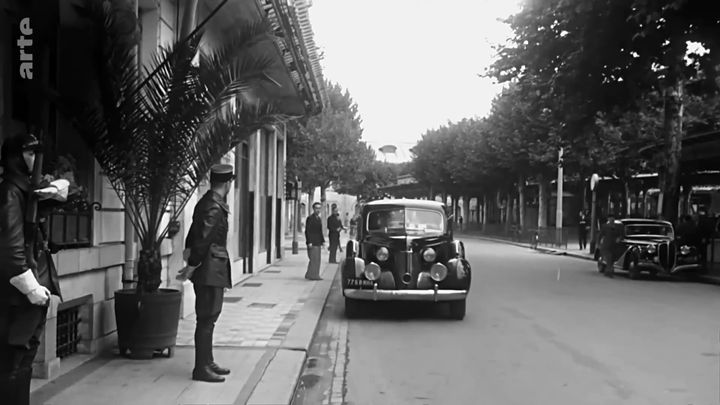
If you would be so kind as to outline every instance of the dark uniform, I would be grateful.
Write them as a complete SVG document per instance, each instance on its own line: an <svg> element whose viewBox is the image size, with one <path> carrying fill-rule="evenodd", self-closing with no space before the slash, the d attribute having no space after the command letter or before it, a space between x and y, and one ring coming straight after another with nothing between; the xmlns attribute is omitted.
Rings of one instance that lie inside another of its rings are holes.
<svg viewBox="0 0 720 405"><path fill-rule="evenodd" d="M188 265L196 267L189 279L193 282L196 299L195 304L196 317L195 344L195 364L193 372L193 379L211 382L221 382L225 379L219 375L229 374L229 370L220 367L213 361L212 344L214 327L222 309L224 289L232 287L229 255L226 247L227 241L229 208L224 197L210 189L198 202L193 213L193 221L186 239L185 247L190 250ZM211 182L233 180L232 165L217 165L212 168Z"/></svg>
<svg viewBox="0 0 720 405"><path fill-rule="evenodd" d="M46 292L60 296L57 272L51 261L39 222L34 224L25 222L26 212L31 196L30 172L22 157L23 150L37 150L41 146L33 135L22 135L6 140L2 150L3 180L0 184L0 402L18 405L28 404L33 361L44 329L49 300Z"/></svg>
<svg viewBox="0 0 720 405"><path fill-rule="evenodd" d="M321 252L321 248L325 241L323 236L321 218L313 213L307 218L305 226L305 235L309 261L305 277L306 279L315 280L320 279L319 270L320 272Z"/></svg>
<svg viewBox="0 0 720 405"><path fill-rule="evenodd" d="M604 274L608 277L612 278L614 275L614 270L615 254L616 248L623 234L623 226L621 222L610 217L606 223L602 227L600 231L600 251L604 265Z"/></svg>
<svg viewBox="0 0 720 405"><path fill-rule="evenodd" d="M337 251L340 246L340 232L343 228L342 224L337 214L333 214L328 217L327 221L327 225L329 241L329 263L337 263L336 257Z"/></svg>
<svg viewBox="0 0 720 405"><path fill-rule="evenodd" d="M579 250L585 250L587 243L587 217L584 211L580 211L578 219L578 236Z"/></svg>

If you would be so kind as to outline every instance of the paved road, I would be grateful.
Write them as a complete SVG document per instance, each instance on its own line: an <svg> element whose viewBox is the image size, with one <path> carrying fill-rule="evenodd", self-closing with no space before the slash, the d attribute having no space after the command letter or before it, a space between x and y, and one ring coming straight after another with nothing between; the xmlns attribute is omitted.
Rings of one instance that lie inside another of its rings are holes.
<svg viewBox="0 0 720 405"><path fill-rule="evenodd" d="M468 303L468 313L464 321L445 320L446 309L425 306L372 308L363 319L346 321L342 315L343 301L338 287L333 288L316 337L311 362L297 396L296 404L459 404L557 404L708 405L720 403L720 286L648 280L632 281L622 276L611 280L596 274L594 262L539 253L515 246L467 239L466 246L473 269L473 287Z"/></svg>

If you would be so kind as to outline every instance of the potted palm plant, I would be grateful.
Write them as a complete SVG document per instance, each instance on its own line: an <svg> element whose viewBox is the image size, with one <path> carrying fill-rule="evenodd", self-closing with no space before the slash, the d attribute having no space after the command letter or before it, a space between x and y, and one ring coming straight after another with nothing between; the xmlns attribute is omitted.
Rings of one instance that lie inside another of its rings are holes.
<svg viewBox="0 0 720 405"><path fill-rule="evenodd" d="M259 23L236 26L236 32L225 35L225 41L211 50L201 46L204 23L186 37L158 51L149 66L139 69L137 62L137 18L134 13L117 9L118 5L107 2L91 1L89 17L96 20L98 95L96 103L73 107L73 122L92 151L112 186L120 197L138 238L137 287L115 291L115 305L119 347L122 355L128 352L135 358L148 358L159 350L168 349L168 355L172 355L178 327L181 292L173 289L160 288L162 270L160 246L168 231L168 225L174 223L210 168L250 133L279 119L268 104L257 101L255 91L261 83L272 81L266 73L273 61L253 51L253 46L268 36L267 24Z"/></svg>

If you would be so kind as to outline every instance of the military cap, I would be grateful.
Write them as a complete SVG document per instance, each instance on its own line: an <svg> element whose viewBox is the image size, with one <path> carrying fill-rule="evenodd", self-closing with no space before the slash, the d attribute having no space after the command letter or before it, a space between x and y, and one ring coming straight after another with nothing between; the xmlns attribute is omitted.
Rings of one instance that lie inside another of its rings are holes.
<svg viewBox="0 0 720 405"><path fill-rule="evenodd" d="M28 150L33 150L37 151L42 149L42 145L39 141L33 134L29 133L24 133L9 138L4 142L3 147L7 152L5 153L21 153Z"/></svg>
<svg viewBox="0 0 720 405"><path fill-rule="evenodd" d="M226 164L219 164L211 167L210 180L212 182L225 182L232 181L234 177L233 170L233 166Z"/></svg>

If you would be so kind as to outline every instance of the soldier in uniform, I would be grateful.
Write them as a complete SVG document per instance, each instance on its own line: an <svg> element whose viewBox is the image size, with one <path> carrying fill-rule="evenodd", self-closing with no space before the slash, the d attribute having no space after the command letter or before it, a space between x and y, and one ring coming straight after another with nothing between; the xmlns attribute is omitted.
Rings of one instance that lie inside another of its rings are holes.
<svg viewBox="0 0 720 405"><path fill-rule="evenodd" d="M33 363L45 325L46 315L51 294L60 295L57 273L45 251L47 247L40 223L36 218L31 222L26 222L26 212L33 199L46 200L52 199L63 201L67 194L59 197L59 188L51 182L52 187L33 190L30 180L35 160L35 152L41 149L41 145L32 134L24 134L7 139L2 146L1 162L3 167L2 182L0 186L0 402L17 405L29 404L29 397Z"/></svg>
<svg viewBox="0 0 720 405"><path fill-rule="evenodd" d="M198 202L193 213L193 221L186 239L185 248L190 251L187 260L188 267L182 270L188 273L187 277L192 281L196 298L195 307L197 320L194 338L195 342L195 363L192 375L193 380L212 382L225 382L223 375L229 374L230 370L222 367L215 363L212 348L214 326L222 310L224 289L232 286L231 281L230 262L227 249L228 217L229 209L226 200L234 175L232 165L216 165L211 168L210 179L210 188Z"/></svg>

